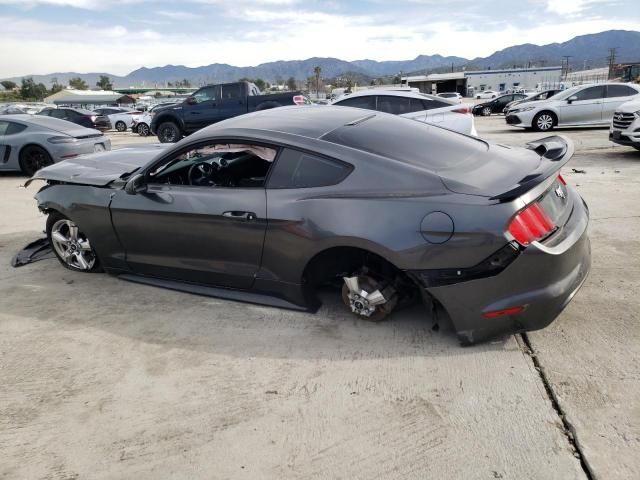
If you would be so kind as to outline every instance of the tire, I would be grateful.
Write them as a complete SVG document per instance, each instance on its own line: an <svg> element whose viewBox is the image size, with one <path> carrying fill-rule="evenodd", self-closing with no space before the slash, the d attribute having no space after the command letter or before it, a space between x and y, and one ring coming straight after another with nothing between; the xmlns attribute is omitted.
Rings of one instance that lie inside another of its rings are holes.
<svg viewBox="0 0 640 480"><path fill-rule="evenodd" d="M38 170L54 163L48 152L41 147L35 145L31 145L24 148L20 153L19 165L24 174L30 177L34 175Z"/></svg>
<svg viewBox="0 0 640 480"><path fill-rule="evenodd" d="M139 123L137 126L137 133L141 136L145 137L150 135L150 130L149 126L145 123Z"/></svg>
<svg viewBox="0 0 640 480"><path fill-rule="evenodd" d="M484 107L481 112L482 116L490 116L492 113L491 107Z"/></svg>
<svg viewBox="0 0 640 480"><path fill-rule="evenodd" d="M157 130L157 136L161 143L174 143L178 141L182 138L182 135L179 128L175 123L171 121L161 123Z"/></svg>
<svg viewBox="0 0 640 480"><path fill-rule="evenodd" d="M535 131L542 132L551 131L557 123L557 117L552 112L546 111L542 111L535 115L532 122L532 127Z"/></svg>
<svg viewBox="0 0 640 480"><path fill-rule="evenodd" d="M127 128L126 124L122 121L117 121L115 124L115 129L119 132L124 132L128 129Z"/></svg>
<svg viewBox="0 0 640 480"><path fill-rule="evenodd" d="M66 268L73 271L85 273L94 273L102 271L100 263L97 255L93 249L87 236L80 231L75 223L58 212L53 212L49 214L46 225L46 233L54 253L62 265Z"/></svg>
<svg viewBox="0 0 640 480"><path fill-rule="evenodd" d="M279 103L274 101L268 101L260 104L256 107L255 111L258 111L270 109L279 107L283 106Z"/></svg>

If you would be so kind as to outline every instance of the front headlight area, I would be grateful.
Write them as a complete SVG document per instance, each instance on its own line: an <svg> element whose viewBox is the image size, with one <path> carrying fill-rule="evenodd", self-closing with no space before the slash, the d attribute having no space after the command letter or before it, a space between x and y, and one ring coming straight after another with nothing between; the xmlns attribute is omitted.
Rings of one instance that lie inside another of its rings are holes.
<svg viewBox="0 0 640 480"><path fill-rule="evenodd" d="M538 107L532 106L523 106L525 107L520 107L510 110L509 113L520 113L534 110Z"/></svg>

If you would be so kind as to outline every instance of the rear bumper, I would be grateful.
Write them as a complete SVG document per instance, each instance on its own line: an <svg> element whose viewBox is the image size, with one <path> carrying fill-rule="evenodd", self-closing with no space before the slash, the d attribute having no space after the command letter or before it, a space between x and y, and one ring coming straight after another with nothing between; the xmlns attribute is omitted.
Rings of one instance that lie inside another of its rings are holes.
<svg viewBox="0 0 640 480"><path fill-rule="evenodd" d="M587 231L589 216L587 206L574 191L576 198L573 211L559 238L550 242L552 246L535 242L529 246L503 271L496 276L448 285L428 288L428 292L444 306L462 343L470 344L502 334L530 331L546 327L561 313L585 281L591 266L590 242ZM517 306L525 306L525 310L518 314L489 319L483 317L483 313L508 309Z"/></svg>

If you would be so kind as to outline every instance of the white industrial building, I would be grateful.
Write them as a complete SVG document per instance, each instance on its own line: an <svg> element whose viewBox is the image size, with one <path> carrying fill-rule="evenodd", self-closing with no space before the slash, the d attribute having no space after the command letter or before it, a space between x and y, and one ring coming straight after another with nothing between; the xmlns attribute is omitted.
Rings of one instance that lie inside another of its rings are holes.
<svg viewBox="0 0 640 480"><path fill-rule="evenodd" d="M547 67L502 69L475 71L467 71L403 77L402 81L412 87L417 87L422 93L457 92L465 96L471 96L480 91L486 90L505 91L519 88L530 89L540 88L541 85L557 85L561 81L562 67L558 66Z"/></svg>

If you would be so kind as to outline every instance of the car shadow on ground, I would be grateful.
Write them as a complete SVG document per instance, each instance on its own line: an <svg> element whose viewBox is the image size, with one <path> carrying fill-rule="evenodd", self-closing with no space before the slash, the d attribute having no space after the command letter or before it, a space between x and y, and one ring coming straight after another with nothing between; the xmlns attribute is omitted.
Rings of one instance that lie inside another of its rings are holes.
<svg viewBox="0 0 640 480"><path fill-rule="evenodd" d="M33 238L24 234L0 236L0 296L3 300L3 315L19 318L33 318L43 322L55 322L62 331L81 329L98 330L120 337L128 337L142 343L246 357L318 359L323 358L358 358L468 355L490 350L501 350L518 348L511 336L471 347L461 348L447 318L441 315L439 329L435 331L433 318L420 303L394 313L388 321L377 324L359 319L346 311L337 293L322 291L323 305L316 314L274 308L194 295L127 282L105 274L83 274L64 269L55 258L13 269L9 258Z"/></svg>

